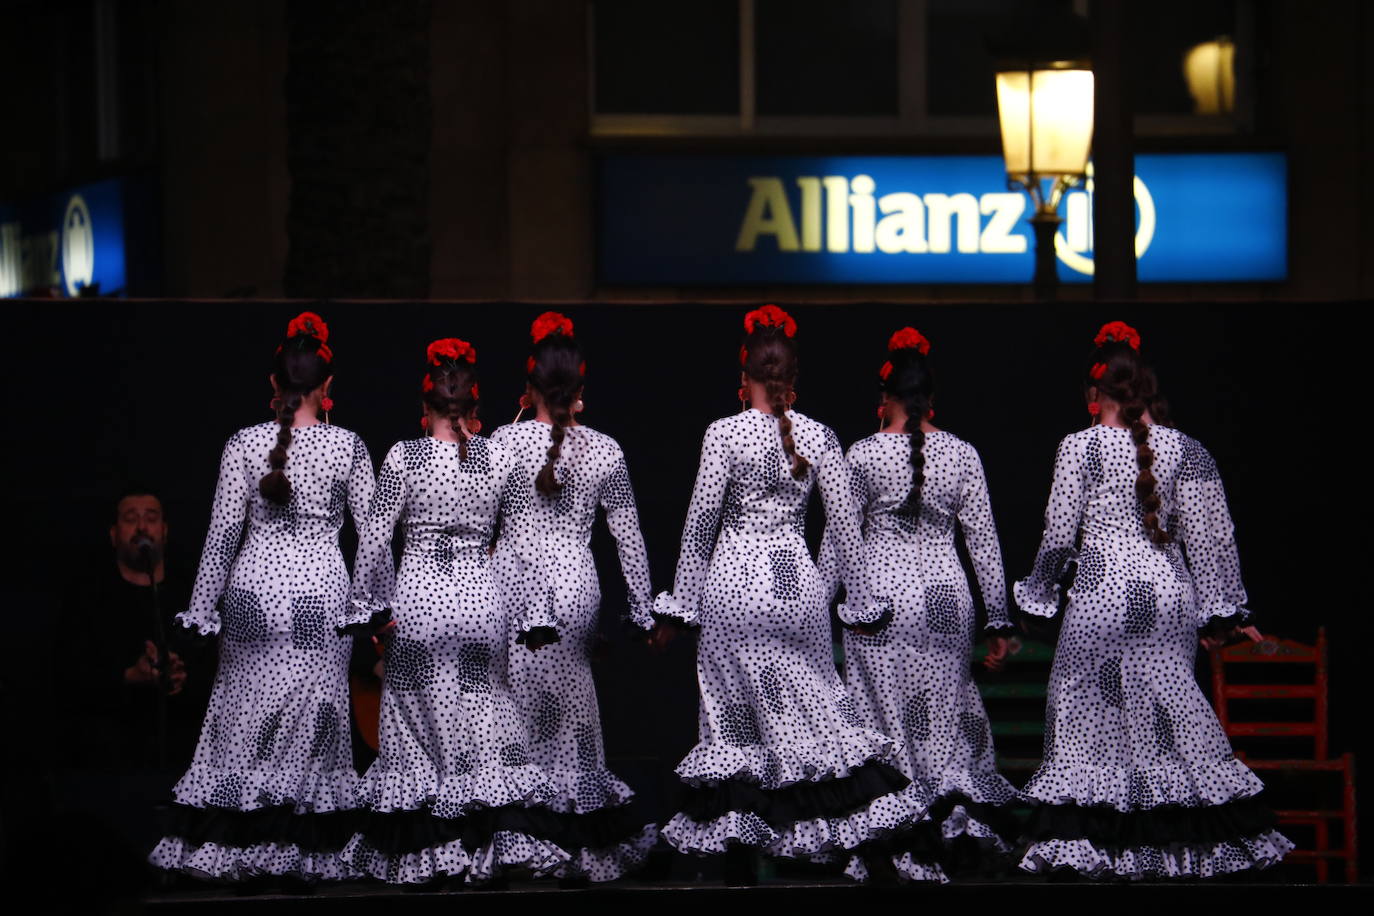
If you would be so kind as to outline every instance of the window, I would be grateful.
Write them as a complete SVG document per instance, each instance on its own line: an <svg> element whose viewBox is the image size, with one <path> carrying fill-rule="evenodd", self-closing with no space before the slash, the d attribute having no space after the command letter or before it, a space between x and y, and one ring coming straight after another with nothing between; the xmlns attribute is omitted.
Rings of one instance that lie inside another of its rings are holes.
<svg viewBox="0 0 1374 916"><path fill-rule="evenodd" d="M998 136L993 61L986 38L1014 12L1037 8L1070 8L1085 16L1088 0L657 0L592 0L589 32L594 62L592 132L600 136L870 136L903 135ZM1124 44L1138 134L1236 132L1245 121L1247 79L1234 62L1253 57L1254 0L1157 0L1128 6ZM1192 55L1190 68L1226 85L1211 92L1220 102L1199 108L1185 76L1185 61L1199 44L1221 41Z"/></svg>

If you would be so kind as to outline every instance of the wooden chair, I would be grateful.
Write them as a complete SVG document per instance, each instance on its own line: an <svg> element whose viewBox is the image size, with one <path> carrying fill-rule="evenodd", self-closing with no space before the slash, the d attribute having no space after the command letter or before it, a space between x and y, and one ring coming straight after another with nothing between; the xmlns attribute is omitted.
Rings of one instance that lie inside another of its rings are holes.
<svg viewBox="0 0 1374 916"><path fill-rule="evenodd" d="M1211 651L1213 700L1220 721L1227 735L1257 745L1262 739L1283 738L1312 739L1312 757L1276 759L1252 757L1240 748L1236 754L1249 768L1293 774L1325 772L1342 775L1341 809L1276 810L1280 823L1311 828L1315 836L1314 849L1297 849L1288 855L1288 861L1313 863L1319 883L1328 883L1330 861L1343 859L1346 882L1353 884L1358 880L1355 774L1355 756L1348 752L1333 759L1328 754L1328 655L1325 627L1319 629L1315 646L1270 636L1257 643L1248 642ZM1231 701L1312 700L1312 718L1272 721L1236 721L1232 718ZM1312 683L1231 683L1226 679L1228 665L1283 664L1312 666L1314 673ZM1340 821L1344 843L1338 848L1330 848L1330 824Z"/></svg>

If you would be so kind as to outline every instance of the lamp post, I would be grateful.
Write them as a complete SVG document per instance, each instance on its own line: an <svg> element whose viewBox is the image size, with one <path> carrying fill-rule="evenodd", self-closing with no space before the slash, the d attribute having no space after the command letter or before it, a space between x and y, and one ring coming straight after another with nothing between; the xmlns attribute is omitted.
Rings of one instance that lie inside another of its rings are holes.
<svg viewBox="0 0 1374 916"><path fill-rule="evenodd" d="M1055 299L1058 283L1054 238L1061 220L1057 212L1063 193L1084 177L1093 134L1094 86L1092 67L1084 60L1047 60L1043 61L1019 61L999 67L996 77L1000 129L1009 188L1021 187L1029 194L1034 210L1031 220L1036 242L1036 262L1033 289L1037 299Z"/></svg>

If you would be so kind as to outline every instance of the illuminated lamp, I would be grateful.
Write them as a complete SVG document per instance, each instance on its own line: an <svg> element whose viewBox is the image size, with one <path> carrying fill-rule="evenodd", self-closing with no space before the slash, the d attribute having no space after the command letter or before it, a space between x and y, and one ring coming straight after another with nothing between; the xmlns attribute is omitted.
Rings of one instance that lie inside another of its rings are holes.
<svg viewBox="0 0 1374 916"><path fill-rule="evenodd" d="M1035 211L1030 219L1036 239L1035 296L1041 299L1053 299L1058 286L1054 238L1061 220L1057 212L1063 193L1084 178L1092 142L1094 106L1094 77L1089 63L1084 60L1025 60L1003 63L995 73L1002 144L1009 188L1023 188L1030 196Z"/></svg>
<svg viewBox="0 0 1374 916"><path fill-rule="evenodd" d="M1231 113L1235 105L1235 44L1229 37L1225 36L1193 46L1184 53L1183 71L1194 106L1194 113L1204 115L1217 115Z"/></svg>

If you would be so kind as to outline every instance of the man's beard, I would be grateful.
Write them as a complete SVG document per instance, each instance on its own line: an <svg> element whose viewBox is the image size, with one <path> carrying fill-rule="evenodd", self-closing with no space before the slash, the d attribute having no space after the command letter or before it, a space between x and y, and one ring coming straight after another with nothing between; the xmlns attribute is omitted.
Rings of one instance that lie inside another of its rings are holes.
<svg viewBox="0 0 1374 916"><path fill-rule="evenodd" d="M117 556L120 562L125 566L141 572L148 572L149 566L156 567L162 560L162 550L161 545L146 536L141 538L137 537L129 542L120 545L117 551Z"/></svg>

